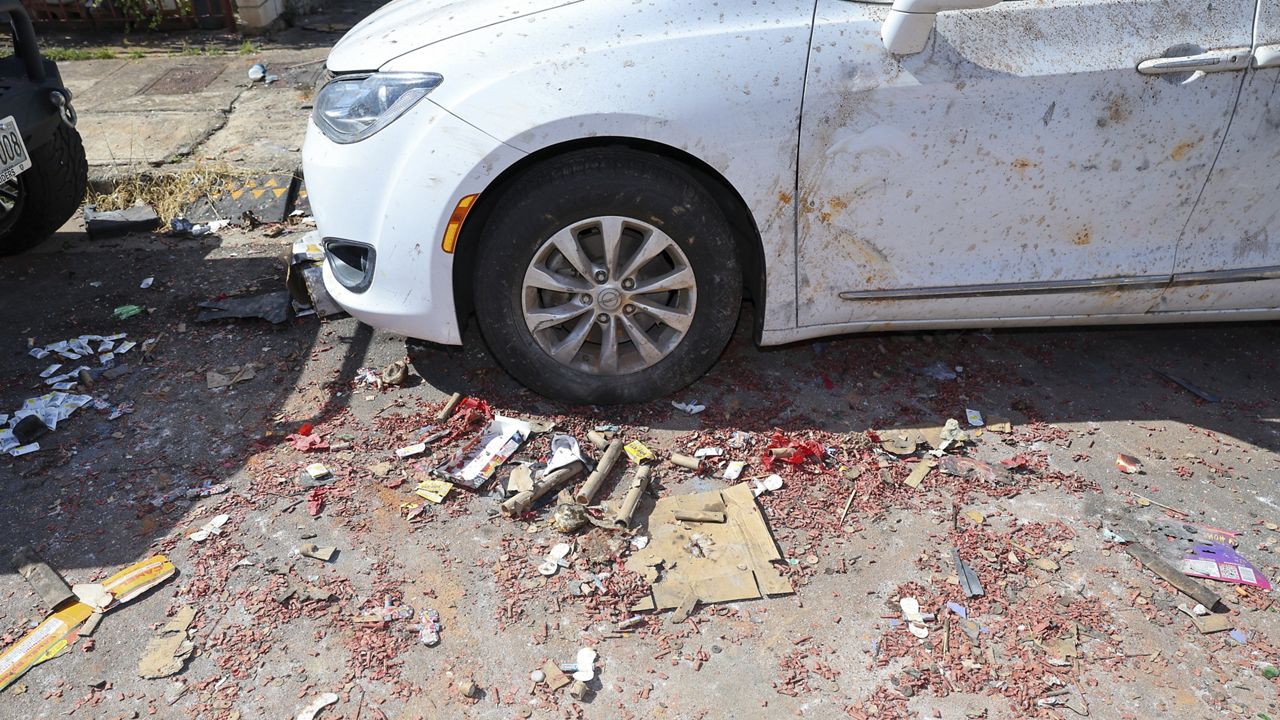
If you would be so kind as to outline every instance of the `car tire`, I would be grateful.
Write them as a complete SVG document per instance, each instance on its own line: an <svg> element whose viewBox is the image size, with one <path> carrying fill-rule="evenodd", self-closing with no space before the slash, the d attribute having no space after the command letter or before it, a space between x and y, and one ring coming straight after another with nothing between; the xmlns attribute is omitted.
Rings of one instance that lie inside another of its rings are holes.
<svg viewBox="0 0 1280 720"><path fill-rule="evenodd" d="M742 272L732 228L706 189L680 165L655 155L620 148L570 152L528 170L503 192L482 233L473 280L475 310L482 335L499 364L524 385L545 396L575 403L616 404L648 401L679 390L700 377L715 363L733 334L742 300ZM572 238L595 270L584 276L561 249L565 238ZM576 301L589 310L561 325L543 327L547 318L577 311ZM611 269L604 238L616 238ZM582 336L583 317L589 317L595 324ZM580 337L581 350L571 350L573 341ZM583 289L561 292L561 284ZM662 250L648 261L644 258L660 246Z"/></svg>
<svg viewBox="0 0 1280 720"><path fill-rule="evenodd" d="M16 254L34 247L48 238L71 217L84 199L87 183L87 162L81 138L75 128L61 122L49 141L31 151L32 167L16 177L16 184L7 185L7 189L16 196L8 214L0 219L0 255Z"/></svg>

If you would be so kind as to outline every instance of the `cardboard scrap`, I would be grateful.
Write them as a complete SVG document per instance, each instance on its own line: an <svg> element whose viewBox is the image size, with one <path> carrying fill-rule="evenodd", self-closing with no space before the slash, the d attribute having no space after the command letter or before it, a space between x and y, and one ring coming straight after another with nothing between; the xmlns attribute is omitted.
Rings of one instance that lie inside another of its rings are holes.
<svg viewBox="0 0 1280 720"><path fill-rule="evenodd" d="M506 490L507 494L516 494L532 490L534 483L534 466L529 463L522 463L513 468L508 478Z"/></svg>
<svg viewBox="0 0 1280 720"><path fill-rule="evenodd" d="M905 456L914 454L921 439L916 434L909 431L891 431L879 433L882 439L881 446L885 451L895 455Z"/></svg>
<svg viewBox="0 0 1280 720"><path fill-rule="evenodd" d="M110 606L113 598L110 592L100 583L89 583L85 584L76 584L72 589L79 601L90 606L100 613Z"/></svg>
<svg viewBox="0 0 1280 720"><path fill-rule="evenodd" d="M1038 568L1049 572L1053 572L1059 570L1059 564L1055 561L1051 559L1042 557L1031 558L1031 564Z"/></svg>
<svg viewBox="0 0 1280 720"><path fill-rule="evenodd" d="M1190 617L1197 630L1202 634L1209 634L1226 631L1234 627L1228 614L1212 613L1201 615L1181 604L1177 608Z"/></svg>
<svg viewBox="0 0 1280 720"><path fill-rule="evenodd" d="M0 655L0 690L2 690L33 666L58 656L78 637L71 634L96 613L95 608L78 601L67 605L49 616L33 630ZM161 554L134 564L103 580L101 584L113 598L108 610L125 603L165 581L176 573L176 567Z"/></svg>
<svg viewBox="0 0 1280 720"><path fill-rule="evenodd" d="M544 681L552 691L558 690L571 682L570 678L553 661L549 661L541 668L544 675Z"/></svg>
<svg viewBox="0 0 1280 720"><path fill-rule="evenodd" d="M995 416L988 416L987 420L986 429L996 433L1005 434L1012 433L1013 429L1012 423L1007 419Z"/></svg>
<svg viewBox="0 0 1280 720"><path fill-rule="evenodd" d="M726 519L724 511L706 510L701 510L697 511L689 510L678 510L675 515L675 519L684 522L694 522L723 523Z"/></svg>
<svg viewBox="0 0 1280 720"><path fill-rule="evenodd" d="M634 606L634 610L667 609L679 607L691 593L699 603L708 604L794 593L791 583L770 563L783 559L748 484L742 483L723 490L661 498L656 502L648 520L651 540L645 547L633 553L627 563L628 569L653 579L650 594ZM726 515L725 523L701 523L690 526L675 520L676 511L720 510ZM684 548L692 544L702 549L697 557ZM660 574L652 571L657 565L662 567Z"/></svg>
<svg viewBox="0 0 1280 720"><path fill-rule="evenodd" d="M145 679L168 677L181 671L189 657L193 654L195 646L188 637L188 630L195 617L195 610L188 606L181 607L171 621L163 627L149 643L139 663L138 672L139 676Z"/></svg>
<svg viewBox="0 0 1280 720"><path fill-rule="evenodd" d="M103 612L95 612L82 624L78 631L78 636L85 637L91 636L96 629L103 616Z"/></svg>
<svg viewBox="0 0 1280 720"><path fill-rule="evenodd" d="M927 476L932 469L937 466L936 460L926 459L915 464L910 474L903 481L905 485L914 489L918 487Z"/></svg>
<svg viewBox="0 0 1280 720"><path fill-rule="evenodd" d="M327 562L331 559L336 551L336 547L329 546L325 547L319 547L314 544L304 544L298 548L299 554L311 558Z"/></svg>
<svg viewBox="0 0 1280 720"><path fill-rule="evenodd" d="M1044 642L1035 643L1045 650L1050 659L1050 664L1068 664L1073 659L1081 656L1079 633L1079 624L1073 623L1070 631L1067 635Z"/></svg>
<svg viewBox="0 0 1280 720"><path fill-rule="evenodd" d="M33 548L26 546L19 549L13 556L13 563L16 570L32 587L41 598L49 610L55 609L76 596L61 575L45 562Z"/></svg>
<svg viewBox="0 0 1280 720"><path fill-rule="evenodd" d="M696 608L698 604L698 597L695 591L689 590L669 618L670 625L676 625L685 621L692 613Z"/></svg>

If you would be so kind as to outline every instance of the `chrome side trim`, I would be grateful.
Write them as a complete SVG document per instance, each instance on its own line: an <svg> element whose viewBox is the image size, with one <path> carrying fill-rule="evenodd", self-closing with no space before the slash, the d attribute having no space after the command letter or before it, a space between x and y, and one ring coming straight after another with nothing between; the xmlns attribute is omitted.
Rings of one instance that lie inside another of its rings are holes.
<svg viewBox="0 0 1280 720"><path fill-rule="evenodd" d="M1147 289L1164 287L1230 283L1280 279L1280 265L1247 269L1184 273L1171 276L1134 276L1075 280L930 287L882 290L846 291L839 293L839 299L858 301L893 300L914 300L959 297L984 297L1014 295L1056 294L1089 291Z"/></svg>
<svg viewBox="0 0 1280 720"><path fill-rule="evenodd" d="M840 298L846 300L907 300L958 297L982 297L1012 295L1050 294L1113 289L1157 288L1168 284L1170 276L1139 276L1133 277L1103 278L1088 280L1073 280L932 287L882 290L848 291L839 293Z"/></svg>
<svg viewBox="0 0 1280 720"><path fill-rule="evenodd" d="M1217 284L1280 279L1280 266L1265 267L1231 270L1175 274L1170 284L1174 286L1208 284Z"/></svg>

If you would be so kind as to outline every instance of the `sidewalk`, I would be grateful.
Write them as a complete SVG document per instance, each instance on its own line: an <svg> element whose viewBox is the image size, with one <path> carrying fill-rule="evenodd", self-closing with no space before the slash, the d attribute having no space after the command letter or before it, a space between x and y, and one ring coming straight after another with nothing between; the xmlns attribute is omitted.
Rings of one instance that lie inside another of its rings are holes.
<svg viewBox="0 0 1280 720"><path fill-rule="evenodd" d="M165 172L204 162L215 162L254 172L293 172L298 168L314 81L328 53L327 47L288 50L272 50L249 56L184 56L66 62L59 64L64 80L73 93L87 155L91 185L100 187L143 172ZM249 81L248 70L257 61L281 79L269 85Z"/></svg>

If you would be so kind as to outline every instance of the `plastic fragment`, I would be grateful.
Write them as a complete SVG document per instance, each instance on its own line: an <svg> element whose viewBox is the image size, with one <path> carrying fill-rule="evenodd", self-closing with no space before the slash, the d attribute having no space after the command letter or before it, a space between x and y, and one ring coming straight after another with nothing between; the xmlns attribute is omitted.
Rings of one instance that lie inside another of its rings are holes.
<svg viewBox="0 0 1280 720"><path fill-rule="evenodd" d="M676 409L691 415L697 414L703 412L707 407L695 401L684 403L673 401L672 404Z"/></svg>
<svg viewBox="0 0 1280 720"><path fill-rule="evenodd" d="M577 658L577 669L573 674L573 679L583 682L587 682L591 680L595 677L594 668L594 662L597 656L596 650L590 648L583 648L578 651Z"/></svg>
<svg viewBox="0 0 1280 720"><path fill-rule="evenodd" d="M327 692L322 694L302 709L294 720L313 720L321 710L328 706L338 702L339 698L337 694L331 692Z"/></svg>
<svg viewBox="0 0 1280 720"><path fill-rule="evenodd" d="M212 536L221 534L221 529L229 519L229 515L221 514L213 518L201 528L188 536L192 540L196 542L201 542Z"/></svg>

